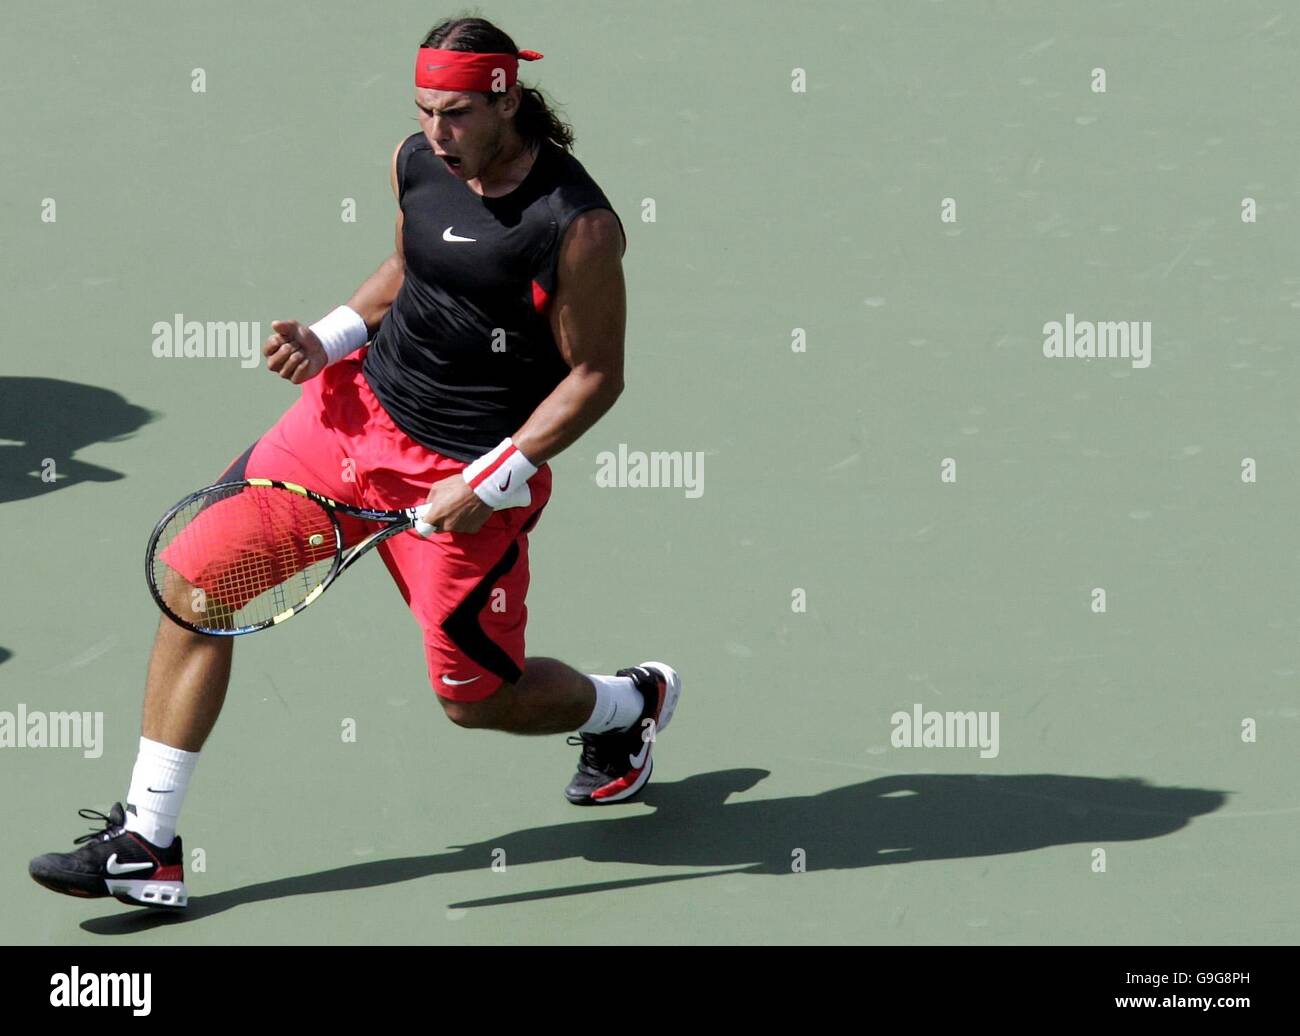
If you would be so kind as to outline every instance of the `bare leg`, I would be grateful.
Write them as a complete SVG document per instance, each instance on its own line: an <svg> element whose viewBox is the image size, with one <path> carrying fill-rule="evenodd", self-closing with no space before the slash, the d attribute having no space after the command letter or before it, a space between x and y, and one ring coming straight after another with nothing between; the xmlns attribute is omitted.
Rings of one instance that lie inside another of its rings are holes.
<svg viewBox="0 0 1300 1036"><path fill-rule="evenodd" d="M196 752L200 750L215 724L225 699L231 668L233 638L194 634L164 617L160 621L148 670L144 707L143 735L152 740L187 751Z"/></svg>
<svg viewBox="0 0 1300 1036"><path fill-rule="evenodd" d="M443 698L439 699L449 717L460 726L494 729L524 735L542 735L574 731L589 719L595 706L596 695L594 686L586 676L564 663L552 658L532 657L525 660L524 674L516 684L504 684L490 697L479 702L454 702Z"/></svg>

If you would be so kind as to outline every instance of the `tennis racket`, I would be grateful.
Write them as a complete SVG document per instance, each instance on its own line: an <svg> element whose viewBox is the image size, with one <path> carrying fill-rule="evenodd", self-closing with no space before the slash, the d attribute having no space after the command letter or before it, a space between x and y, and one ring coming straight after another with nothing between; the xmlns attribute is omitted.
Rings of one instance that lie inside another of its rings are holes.
<svg viewBox="0 0 1300 1036"><path fill-rule="evenodd" d="M254 478L204 487L179 502L159 520L148 542L145 567L149 588L160 609L173 621L192 632L216 636L234 636L262 630L282 623L310 605L358 558L390 537L415 527L421 507L389 512L347 506L297 484L268 479ZM345 551L340 514L382 526Z"/></svg>

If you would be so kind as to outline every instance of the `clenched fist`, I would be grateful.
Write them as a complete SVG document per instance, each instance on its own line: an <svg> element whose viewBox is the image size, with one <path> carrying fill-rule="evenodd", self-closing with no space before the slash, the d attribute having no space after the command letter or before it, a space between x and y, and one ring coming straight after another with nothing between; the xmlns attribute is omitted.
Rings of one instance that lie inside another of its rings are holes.
<svg viewBox="0 0 1300 1036"><path fill-rule="evenodd" d="M323 346L313 331L306 325L291 320L287 321L272 321L273 334L268 337L262 349L263 353L268 358L267 369L299 386L318 374L327 364L327 356Z"/></svg>

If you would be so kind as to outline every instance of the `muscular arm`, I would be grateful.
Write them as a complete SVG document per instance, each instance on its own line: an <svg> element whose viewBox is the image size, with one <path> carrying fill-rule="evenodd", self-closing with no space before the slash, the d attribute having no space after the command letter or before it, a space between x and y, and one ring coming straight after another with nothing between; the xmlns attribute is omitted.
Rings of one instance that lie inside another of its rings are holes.
<svg viewBox="0 0 1300 1036"><path fill-rule="evenodd" d="M347 304L364 319L371 335L377 330L396 297L404 281L405 263L402 236L404 218L400 208L400 200L397 180L397 157L401 143L392 156L390 179L395 198L399 198L399 206L397 218L395 250L357 290Z"/></svg>
<svg viewBox="0 0 1300 1036"><path fill-rule="evenodd" d="M591 210L578 216L571 224L562 244L558 266L558 284L549 315L553 335L571 373L543 400L512 439L519 451L535 465L542 465L574 442L608 410L622 391L626 299L621 260L623 245L618 219L609 210ZM459 473L432 484L424 521L442 531L474 533L480 529L494 511L471 490Z"/></svg>
<svg viewBox="0 0 1300 1036"><path fill-rule="evenodd" d="M623 365L626 316L626 293L621 261L624 246L618 220L610 210L588 210L574 219L562 244L558 265L558 287L549 315L553 336L571 372L539 405L512 439L516 447L535 465L540 466L572 444L609 410L623 390Z"/></svg>

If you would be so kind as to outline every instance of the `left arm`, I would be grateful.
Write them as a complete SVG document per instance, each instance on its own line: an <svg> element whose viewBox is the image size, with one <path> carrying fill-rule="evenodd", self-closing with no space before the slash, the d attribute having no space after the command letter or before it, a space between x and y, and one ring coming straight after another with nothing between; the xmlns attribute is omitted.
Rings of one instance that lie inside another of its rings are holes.
<svg viewBox="0 0 1300 1036"><path fill-rule="evenodd" d="M571 372L538 406L511 440L522 454L538 468L573 443L610 409L623 390L623 364L626 317L626 294L621 259L624 248L619 222L611 211L596 209L579 214L571 223L561 247L557 270L557 290L548 316L555 341ZM445 531L476 532L493 513L458 474L433 484L427 501L432 505L424 519Z"/></svg>
<svg viewBox="0 0 1300 1036"><path fill-rule="evenodd" d="M571 372L536 409L512 439L518 449L538 468L572 444L611 408L623 389L623 366L626 317L626 293L621 261L623 243L618 221L610 210L588 210L574 219L562 245L557 270L558 287L549 315L553 336Z"/></svg>

